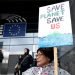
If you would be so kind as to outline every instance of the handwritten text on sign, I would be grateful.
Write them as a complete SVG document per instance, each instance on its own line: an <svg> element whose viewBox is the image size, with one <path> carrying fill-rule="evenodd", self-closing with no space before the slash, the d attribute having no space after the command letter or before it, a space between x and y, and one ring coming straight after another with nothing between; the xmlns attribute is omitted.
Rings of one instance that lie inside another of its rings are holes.
<svg viewBox="0 0 75 75"><path fill-rule="evenodd" d="M44 19L42 18L47 19L47 24L50 24L51 25L51 29L53 29L58 28L56 29L60 28L60 23L58 22L63 21L64 21L64 15L63 17L65 9L64 8L64 4L59 4L61 5L55 5L51 7L47 7L47 14L42 14L40 15L40 19Z"/></svg>

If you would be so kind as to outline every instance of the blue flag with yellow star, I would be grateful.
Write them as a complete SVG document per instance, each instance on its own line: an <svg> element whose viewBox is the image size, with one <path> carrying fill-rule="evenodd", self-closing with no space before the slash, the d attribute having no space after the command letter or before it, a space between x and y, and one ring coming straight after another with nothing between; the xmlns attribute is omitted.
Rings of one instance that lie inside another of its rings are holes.
<svg viewBox="0 0 75 75"><path fill-rule="evenodd" d="M21 36L25 36L26 28L26 23L5 23L3 29L3 37L10 37Z"/></svg>

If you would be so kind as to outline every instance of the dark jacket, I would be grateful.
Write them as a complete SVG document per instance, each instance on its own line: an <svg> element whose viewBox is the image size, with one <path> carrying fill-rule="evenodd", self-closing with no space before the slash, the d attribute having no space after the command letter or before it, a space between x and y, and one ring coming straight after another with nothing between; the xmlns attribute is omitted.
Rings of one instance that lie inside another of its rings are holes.
<svg viewBox="0 0 75 75"><path fill-rule="evenodd" d="M0 51L0 62L1 64L4 57L2 51Z"/></svg>
<svg viewBox="0 0 75 75"><path fill-rule="evenodd" d="M22 71L20 72L23 72L27 70L29 68L30 68L33 63L33 57L29 54L30 55L25 55L24 57L24 55L19 59L19 63L21 66L20 70Z"/></svg>

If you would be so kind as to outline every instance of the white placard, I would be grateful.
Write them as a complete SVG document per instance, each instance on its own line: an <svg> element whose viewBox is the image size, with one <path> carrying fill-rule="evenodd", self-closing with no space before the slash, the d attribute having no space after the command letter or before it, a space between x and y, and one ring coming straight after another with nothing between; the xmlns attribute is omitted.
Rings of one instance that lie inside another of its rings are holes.
<svg viewBox="0 0 75 75"><path fill-rule="evenodd" d="M51 5L44 6L39 8L39 23L38 36L41 37L40 44L42 46L53 46L68 45L72 45L73 44L72 33L71 20L70 16L70 12L69 1L65 1L67 2L63 2Z"/></svg>

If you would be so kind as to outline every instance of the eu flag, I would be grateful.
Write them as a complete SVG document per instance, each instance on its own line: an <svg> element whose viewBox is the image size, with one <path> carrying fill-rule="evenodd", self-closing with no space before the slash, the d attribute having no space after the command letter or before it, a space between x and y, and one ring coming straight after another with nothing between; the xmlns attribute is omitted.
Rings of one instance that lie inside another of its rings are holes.
<svg viewBox="0 0 75 75"><path fill-rule="evenodd" d="M26 23L5 23L3 29L3 37L10 37L21 36L25 36L26 27Z"/></svg>

